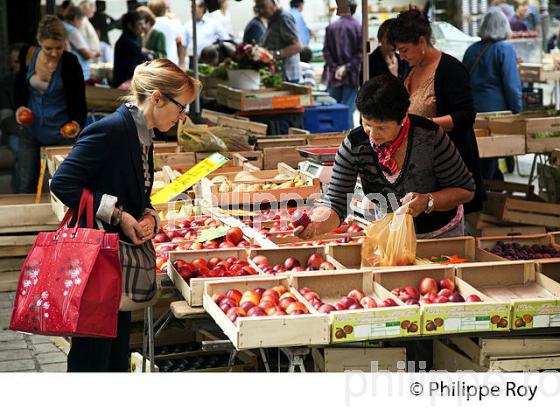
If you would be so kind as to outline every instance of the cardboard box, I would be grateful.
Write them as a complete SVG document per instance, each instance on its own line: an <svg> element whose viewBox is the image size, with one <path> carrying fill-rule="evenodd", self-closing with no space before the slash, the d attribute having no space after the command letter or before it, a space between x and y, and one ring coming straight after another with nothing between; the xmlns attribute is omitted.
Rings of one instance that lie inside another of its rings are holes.
<svg viewBox="0 0 560 410"><path fill-rule="evenodd" d="M232 323L212 299L212 295L216 293L224 293L231 289L237 289L241 292L259 287L267 289L277 285L284 285L298 298L297 292L289 286L288 276L277 276L275 277L245 277L238 279L229 278L222 281L208 281L205 285L203 301L203 306L233 344L237 350L272 347L319 345L329 344L330 340L329 324L327 315L321 314L311 314L276 316L244 317L237 318L236 323Z"/></svg>
<svg viewBox="0 0 560 410"><path fill-rule="evenodd" d="M420 306L406 305L385 289L373 281L374 276L371 271L344 270L339 272L325 273L312 272L308 273L293 273L291 277L293 288L300 289L306 287L317 293L323 302L334 305L343 296L347 296L349 292L355 289L362 290L366 295L374 298L378 304L386 299L393 299L398 306L390 307L337 311L333 311L328 314L331 331L331 343L345 343L373 339L399 338L419 335L420 319ZM306 302L310 310L317 311L310 304Z"/></svg>
<svg viewBox="0 0 560 410"><path fill-rule="evenodd" d="M398 347L327 347L323 348L313 348L312 351L315 372L343 372L352 371L369 372L386 371L391 372L406 371L407 360L406 359L406 349Z"/></svg>
<svg viewBox="0 0 560 410"><path fill-rule="evenodd" d="M534 328L560 327L560 284L546 276L536 271L536 265L532 262L515 261L511 262L468 264L456 267L457 277L478 290L486 296L498 301L509 304L511 308L511 315L507 325L513 330L522 330Z"/></svg>
<svg viewBox="0 0 560 410"><path fill-rule="evenodd" d="M417 286L424 277L432 277L438 282L444 278L449 278L454 282L456 291L465 298L470 295L477 295L483 301L477 302L430 304L421 306L422 323L421 333L425 335L447 334L494 331L508 331L510 326L498 327L496 318L509 318L510 308L509 303L495 300L485 295L468 283L454 276L455 267L468 266L472 264L461 264L454 267L448 266L423 265L417 266L396 268L392 270L375 270L375 281L389 291L398 287Z"/></svg>
<svg viewBox="0 0 560 410"><path fill-rule="evenodd" d="M246 260L247 258L247 250L201 250L199 251L173 251L168 254L168 261L167 274L171 280L190 306L202 306L203 302L204 284L208 281L224 279L227 278L191 278L189 283L182 278L173 266L173 262L180 259L189 262L198 258L202 258L207 260L212 257L218 257L222 259L226 259L231 256Z"/></svg>

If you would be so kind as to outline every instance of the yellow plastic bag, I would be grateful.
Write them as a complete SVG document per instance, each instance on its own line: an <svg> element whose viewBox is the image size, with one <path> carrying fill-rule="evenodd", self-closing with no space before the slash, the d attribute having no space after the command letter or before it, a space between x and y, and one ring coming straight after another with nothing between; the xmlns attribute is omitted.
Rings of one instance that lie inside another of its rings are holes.
<svg viewBox="0 0 560 410"><path fill-rule="evenodd" d="M400 212L390 213L380 220L374 221L367 226L365 230L366 236L362 246L362 267L389 266L398 266L411 265L415 263L416 255L416 237L413 218L406 210Z"/></svg>

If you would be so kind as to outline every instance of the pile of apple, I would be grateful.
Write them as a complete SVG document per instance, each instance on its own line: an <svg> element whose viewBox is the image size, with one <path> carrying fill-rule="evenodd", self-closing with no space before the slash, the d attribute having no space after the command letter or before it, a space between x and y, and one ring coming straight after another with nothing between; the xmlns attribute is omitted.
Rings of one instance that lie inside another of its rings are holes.
<svg viewBox="0 0 560 410"><path fill-rule="evenodd" d="M220 226L222 223L206 215L197 217L192 216L176 222L162 225L159 231L152 240L155 243L178 242L178 239L195 241L198 236L200 230L207 229Z"/></svg>
<svg viewBox="0 0 560 410"><path fill-rule="evenodd" d="M229 257L224 260L215 256L207 260L203 258L197 258L189 262L180 259L173 262L173 267L182 278L189 284L192 278L205 278L228 277L233 277L253 275L257 274L256 270L251 266L248 261L239 259L233 256Z"/></svg>
<svg viewBox="0 0 560 410"><path fill-rule="evenodd" d="M475 294L469 295L465 298L455 290L455 284L450 278L444 278L438 282L434 278L426 277L419 282L418 288L411 286L395 288L390 292L396 296L403 302L408 305L419 305L451 303L474 302L481 302L479 296Z"/></svg>
<svg viewBox="0 0 560 410"><path fill-rule="evenodd" d="M297 297L290 293L286 287L282 285L277 285L269 289L257 288L252 290L248 290L242 293L236 289L231 289L224 293L213 294L212 299L233 323L236 323L238 317L277 316L309 314L309 312L304 303L298 301Z"/></svg>
<svg viewBox="0 0 560 410"><path fill-rule="evenodd" d="M359 243L363 243L364 238L362 237L358 238L354 238L349 236L344 237L335 239L330 239L318 240L310 242L298 242L282 243L277 246L294 246L298 247L315 246L323 246L329 244L338 244ZM281 237L279 234L277 237ZM292 237L294 235L288 235Z"/></svg>
<svg viewBox="0 0 560 410"><path fill-rule="evenodd" d="M307 301L316 309L321 313L328 313L333 311L356 310L374 308L393 307L399 305L396 301L390 298L388 298L378 303L375 299L370 296L366 296L362 290L358 289L351 290L348 295L340 298L340 300L333 305L331 304L323 303L319 295L315 292L308 288L304 287L298 290Z"/></svg>
<svg viewBox="0 0 560 410"><path fill-rule="evenodd" d="M310 255L304 267L297 258L291 257L286 258L283 264L271 265L268 258L263 255L258 255L252 258L254 264L265 273L273 275L290 271L293 272L309 271L328 270L335 270L336 268L332 263L325 261L323 255L315 253Z"/></svg>

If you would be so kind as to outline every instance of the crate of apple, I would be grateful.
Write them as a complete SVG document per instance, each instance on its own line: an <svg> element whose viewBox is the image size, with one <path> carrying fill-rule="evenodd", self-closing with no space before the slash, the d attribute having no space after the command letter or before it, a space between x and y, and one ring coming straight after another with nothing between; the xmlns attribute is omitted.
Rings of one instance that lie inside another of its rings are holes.
<svg viewBox="0 0 560 410"><path fill-rule="evenodd" d="M307 259L305 264L303 264L296 258L291 256L286 258L282 263L271 264L270 260L267 256L259 255L254 256L251 260L264 274L274 275L289 272L316 271L328 271L337 270L334 264L328 261L326 261L324 256L318 253L312 253Z"/></svg>
<svg viewBox="0 0 560 410"><path fill-rule="evenodd" d="M277 285L267 289L260 287L242 292L236 289L231 289L224 293L216 293L212 295L212 299L226 315L231 322L236 323L238 317L278 316L310 314L307 307L283 285Z"/></svg>
<svg viewBox="0 0 560 410"><path fill-rule="evenodd" d="M391 290L391 293L397 297L403 302L408 305L420 305L452 303L473 303L482 301L478 295L472 294L464 297L459 293L455 291L455 284L453 280L446 277L438 281L431 277L425 277L420 282L417 287L412 286L400 287Z"/></svg>
<svg viewBox="0 0 560 410"><path fill-rule="evenodd" d="M207 258L196 258L188 262L182 259L173 260L172 264L177 273L189 284L192 278L207 278L232 277L256 275L257 271L251 266L247 260L239 259L235 256L231 256L224 259L217 256Z"/></svg>
<svg viewBox="0 0 560 410"><path fill-rule="evenodd" d="M159 244L174 244L173 250L193 250L216 249L241 248L247 248L251 247L251 243L243 237L243 231L238 227L232 227L227 232L225 236L197 243L197 239L200 235L202 230L211 228L206 228L197 230L191 229L174 230L167 233L160 231L153 239L157 252ZM182 233L186 231L185 236L177 236L177 232ZM173 236L171 239L169 235Z"/></svg>
<svg viewBox="0 0 560 410"><path fill-rule="evenodd" d="M302 287L298 291L309 304L315 308L318 312L327 314L334 311L358 310L367 309L391 307L400 306L393 298L387 298L383 300L377 300L373 297L365 294L365 292L360 289L353 289L345 296L341 297L338 301L333 304L328 303L324 303L321 299L320 295L307 287Z"/></svg>

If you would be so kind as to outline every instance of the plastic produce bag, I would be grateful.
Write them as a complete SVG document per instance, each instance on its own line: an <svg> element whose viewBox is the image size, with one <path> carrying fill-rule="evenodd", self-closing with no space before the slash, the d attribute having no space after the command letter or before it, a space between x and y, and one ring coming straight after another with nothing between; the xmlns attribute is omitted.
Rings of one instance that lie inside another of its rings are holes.
<svg viewBox="0 0 560 410"><path fill-rule="evenodd" d="M227 146L222 140L207 130L183 128L178 136L178 142L183 152L210 152L215 151L222 152L227 151Z"/></svg>
<svg viewBox="0 0 560 410"><path fill-rule="evenodd" d="M362 246L362 267L389 266L400 266L411 265L415 263L416 255L416 236L413 218L408 212L406 208L400 208L396 212L385 215L385 217L369 224L365 229L366 237Z"/></svg>

